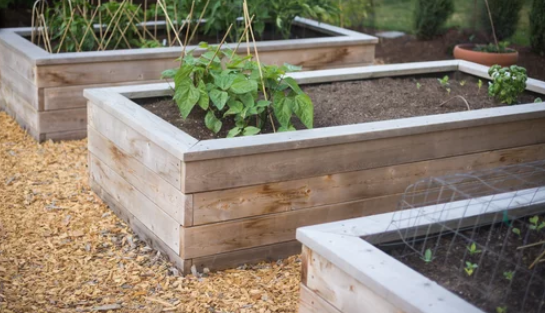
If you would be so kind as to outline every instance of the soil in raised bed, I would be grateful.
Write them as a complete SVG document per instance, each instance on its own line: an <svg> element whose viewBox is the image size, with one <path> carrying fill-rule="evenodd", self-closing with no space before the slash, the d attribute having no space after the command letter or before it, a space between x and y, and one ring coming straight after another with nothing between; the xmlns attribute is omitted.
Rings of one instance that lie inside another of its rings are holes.
<svg viewBox="0 0 545 313"><path fill-rule="evenodd" d="M438 82L438 78L442 78L446 74L439 74L432 76L425 76L398 78L388 78L301 86L303 90L310 96L314 104L314 128L353 124L410 117L448 113L468 110L466 103L459 96L463 97L468 103L471 110L501 106L502 104L487 95L487 81L483 80L483 86L479 91L477 78L457 72L449 74L449 85L450 93ZM201 139L224 138L229 130L235 125L230 118L223 120L222 130L215 136L203 123L205 112L196 106L186 121L180 115L180 113L172 99L159 99L137 100L143 107L196 138ZM518 98L521 103L532 103L537 96L531 93L525 93ZM306 129L295 117L292 121L297 129ZM262 133L271 133L273 129L265 128Z"/></svg>
<svg viewBox="0 0 545 313"><path fill-rule="evenodd" d="M427 264L420 256L404 244L393 246L378 246L395 258L486 312L497 313L497 307L507 308L507 313L534 313L545 312L545 262L538 263L531 271L527 269L545 249L545 242L533 247L522 249L517 248L529 244L543 242L545 238L545 228L538 231L528 229L528 219L522 221L513 221L511 228L504 223L477 228L475 232L471 230L462 231L456 236L450 234L442 236L430 236L425 242L422 238L418 238L413 246L417 251L424 251L429 248L433 250L438 247L433 254L433 260ZM466 260L479 266L474 273L470 276L464 271ZM488 248L477 248L483 251L471 256L467 248L473 242ZM505 277L504 272L514 271L514 275L511 281ZM521 230L521 236L512 232L513 227ZM543 221L542 215L539 222Z"/></svg>

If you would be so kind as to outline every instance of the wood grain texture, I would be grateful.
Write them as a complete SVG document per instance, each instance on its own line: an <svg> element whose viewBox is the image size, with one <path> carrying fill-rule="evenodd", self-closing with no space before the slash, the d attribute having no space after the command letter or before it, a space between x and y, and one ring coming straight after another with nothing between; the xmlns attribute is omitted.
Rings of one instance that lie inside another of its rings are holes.
<svg viewBox="0 0 545 313"><path fill-rule="evenodd" d="M79 129L62 131L46 133L44 134L40 134L40 138L39 141L52 140L56 141L67 140L78 140L86 137L87 135L87 129L85 128L83 129Z"/></svg>
<svg viewBox="0 0 545 313"><path fill-rule="evenodd" d="M2 81L0 85L0 95L3 99L6 112L16 119L17 121L23 128L33 130L34 137L39 136L38 129L39 131L39 118L38 113L34 107L19 95L21 94L12 88L9 83L5 83L5 72L2 77Z"/></svg>
<svg viewBox="0 0 545 313"><path fill-rule="evenodd" d="M424 161L366 170L327 175L299 180L266 184L225 190L193 194L194 212L194 225L199 225L241 218L296 210L316 206L361 200L374 197L402 193L406 187L418 180L427 177L440 176L449 174L509 165L519 163L545 159L545 144L509 149L489 151L449 158Z"/></svg>
<svg viewBox="0 0 545 313"><path fill-rule="evenodd" d="M144 225L139 219L132 214L119 203L114 196L113 196L106 191L95 181L91 177L90 182L91 189L104 201L115 214L129 225L132 230L138 235L140 239L145 241L152 247L168 257L168 259L176 265L176 267L183 271L189 263L190 268L190 261L181 259L178 254L165 244L161 239L157 237L155 233ZM184 271L185 275L190 271Z"/></svg>
<svg viewBox="0 0 545 313"><path fill-rule="evenodd" d="M300 227L357 217L371 215L395 210L399 195L373 198L362 201L330 205L288 212L207 225L189 227L181 229L180 254L183 258L195 258L214 255L224 252L233 251L290 241L295 238L296 229Z"/></svg>
<svg viewBox="0 0 545 313"><path fill-rule="evenodd" d="M385 299L378 295L368 287L361 283L317 253L309 250L307 269L307 282L306 286L311 291L343 313L359 313L363 312L384 313L401 313L406 311L398 308Z"/></svg>
<svg viewBox="0 0 545 313"><path fill-rule="evenodd" d="M133 215L140 221L177 254L179 253L180 225L173 219L165 213L144 195L132 186L101 161L94 155L90 152L89 159L89 171L92 178L99 186L113 196L120 205Z"/></svg>
<svg viewBox="0 0 545 313"><path fill-rule="evenodd" d="M188 225L185 219L185 214L186 205L189 201L185 195L172 185L131 156L116 146L108 139L89 126L88 147L90 152L136 189L157 205L157 207L167 214L177 222L182 225Z"/></svg>
<svg viewBox="0 0 545 313"><path fill-rule="evenodd" d="M343 313L340 311L316 293L312 291L307 287L303 284L300 284L300 295L298 307L298 313Z"/></svg>
<svg viewBox="0 0 545 313"><path fill-rule="evenodd" d="M81 130L85 130L87 126L87 110L84 106L79 108L75 108L58 110L40 112L39 117L40 133L48 133L72 131L76 132Z"/></svg>
<svg viewBox="0 0 545 313"><path fill-rule="evenodd" d="M35 84L36 75L35 58L43 57L47 55L47 53L12 31L0 29L0 63L16 71L30 82Z"/></svg>
<svg viewBox="0 0 545 313"><path fill-rule="evenodd" d="M100 108L92 104L88 106L89 114L89 125L102 135L106 137L118 148L124 151L126 154L144 164L145 166L171 184L177 189L181 188L180 182L181 170L181 161L163 149L156 145L154 141L147 138Z"/></svg>
<svg viewBox="0 0 545 313"><path fill-rule="evenodd" d="M14 70L6 64L6 65L1 66L0 70L3 74L1 80L1 84L8 87L22 99L25 101L25 104L31 107L36 111L41 111L44 107L40 105L40 101L38 89L27 79L21 75L17 70Z"/></svg>
<svg viewBox="0 0 545 313"><path fill-rule="evenodd" d="M185 163L186 173L182 191L186 193L192 193L233 188L251 185L292 180L330 174L383 167L399 164L464 155L465 154L545 143L545 118L538 118L523 121L426 133L410 136L388 138L306 149L300 149L269 153Z"/></svg>

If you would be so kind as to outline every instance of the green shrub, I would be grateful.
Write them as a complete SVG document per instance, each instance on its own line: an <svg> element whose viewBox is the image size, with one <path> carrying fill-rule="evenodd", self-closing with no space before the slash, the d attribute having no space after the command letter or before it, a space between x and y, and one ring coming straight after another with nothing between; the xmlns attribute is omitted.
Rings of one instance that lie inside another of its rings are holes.
<svg viewBox="0 0 545 313"><path fill-rule="evenodd" d="M539 53L545 54L545 0L534 0L532 8L530 15L530 40L533 50Z"/></svg>
<svg viewBox="0 0 545 313"><path fill-rule="evenodd" d="M519 19L520 11L524 4L525 0L488 0L491 13L498 40L503 40L510 37L515 33ZM491 26L485 1L484 0L480 0L481 4L480 17L481 23L483 27L488 33L492 34L492 26Z"/></svg>
<svg viewBox="0 0 545 313"><path fill-rule="evenodd" d="M514 65L503 68L499 65L495 65L490 68L488 72L493 81L489 85L489 91L488 89L489 96L498 98L500 102L509 105L517 103L517 97L526 90L527 73L525 68Z"/></svg>
<svg viewBox="0 0 545 313"><path fill-rule="evenodd" d="M437 35L447 20L452 14L454 10L453 0L417 0L415 15L415 32L418 39L430 39Z"/></svg>

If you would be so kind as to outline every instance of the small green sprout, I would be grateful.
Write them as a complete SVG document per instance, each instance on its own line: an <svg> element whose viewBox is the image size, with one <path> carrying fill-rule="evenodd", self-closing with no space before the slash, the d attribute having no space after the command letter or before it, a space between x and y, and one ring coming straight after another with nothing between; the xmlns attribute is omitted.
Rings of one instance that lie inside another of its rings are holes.
<svg viewBox="0 0 545 313"><path fill-rule="evenodd" d="M431 249L426 249L424 256L420 258L424 261L424 262L429 263L433 261L433 253Z"/></svg>
<svg viewBox="0 0 545 313"><path fill-rule="evenodd" d="M539 218L538 216L534 216L530 218L529 221L532 224L528 227L532 230L536 230L539 231L544 228L545 228L545 221L541 221L543 222L539 223Z"/></svg>
<svg viewBox="0 0 545 313"><path fill-rule="evenodd" d="M505 271L507 272L503 272L504 277L505 277L507 280L512 281L514 276L514 272L512 271Z"/></svg>
<svg viewBox="0 0 545 313"><path fill-rule="evenodd" d="M479 79L478 84L478 92L479 94L481 89L483 85L483 84L482 80Z"/></svg>
<svg viewBox="0 0 545 313"><path fill-rule="evenodd" d="M497 307L496 309L496 313L507 313L507 307L505 306L501 307Z"/></svg>
<svg viewBox="0 0 545 313"><path fill-rule="evenodd" d="M443 79L438 79L438 81L442 87L446 87L449 86L449 79L448 75L447 75L442 78Z"/></svg>
<svg viewBox="0 0 545 313"><path fill-rule="evenodd" d="M460 86L465 86L466 82L467 81L463 80L459 82Z"/></svg>
<svg viewBox="0 0 545 313"><path fill-rule="evenodd" d="M514 228L513 227L512 232L520 237L521 237L521 232L519 228Z"/></svg>
<svg viewBox="0 0 545 313"><path fill-rule="evenodd" d="M447 94L450 95L451 91L451 89L450 88L446 88Z"/></svg>
<svg viewBox="0 0 545 313"><path fill-rule="evenodd" d="M416 85L417 90L418 90L423 86L421 84L417 82Z"/></svg>
<svg viewBox="0 0 545 313"><path fill-rule="evenodd" d="M474 273L474 270L478 268L478 265L470 262L468 261L466 261L466 267L464 269L467 275L470 276Z"/></svg>
<svg viewBox="0 0 545 313"><path fill-rule="evenodd" d="M477 249L477 247L476 243L473 242L472 244L466 247L466 248L469 252L471 256L478 254L482 252L482 250Z"/></svg>
<svg viewBox="0 0 545 313"><path fill-rule="evenodd" d="M535 98L534 103L539 103L544 101L539 97L536 97L538 98Z"/></svg>

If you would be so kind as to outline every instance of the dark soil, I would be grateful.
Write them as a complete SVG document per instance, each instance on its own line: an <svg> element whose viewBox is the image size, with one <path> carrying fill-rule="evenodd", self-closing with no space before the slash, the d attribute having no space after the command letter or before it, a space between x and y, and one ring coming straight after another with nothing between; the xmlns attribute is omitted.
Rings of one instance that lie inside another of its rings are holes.
<svg viewBox="0 0 545 313"><path fill-rule="evenodd" d="M395 248L382 248L388 253L408 266L485 311L491 313L497 313L497 307L506 307L508 313L536 313L545 311L545 262L537 263L532 270L527 269L545 249L544 243L517 251L517 247L538 242L545 240L545 228L539 231L529 230L527 220L513 222L512 226L520 229L521 233L520 237L514 233L510 227L503 223L460 232L457 236L451 235L437 236L426 241L421 240L413 246L417 251L424 251L429 248L433 250L433 260L428 263L424 262L420 254L415 252L403 244ZM470 277L465 271L466 262L470 262L479 266ZM468 248L474 241L482 252L470 255ZM506 278L504 272L514 271L514 275L511 281Z"/></svg>
<svg viewBox="0 0 545 313"><path fill-rule="evenodd" d="M455 45L465 43L479 43L486 44L493 41L481 33L469 31L464 31L456 29L451 29L444 34L432 40L424 41L417 40L414 36L408 35L393 39L387 39L381 38L379 43L376 48L376 58L379 62L388 63L398 63L430 61L453 59L452 53ZM529 47L525 47L512 45L519 53L519 60L518 65L525 67L527 69L529 77L541 80L545 80L545 55L540 55L531 51ZM378 31L372 29L360 29L360 31L372 34ZM473 36L472 40L469 39Z"/></svg>
<svg viewBox="0 0 545 313"><path fill-rule="evenodd" d="M438 74L432 77L423 76L408 78L389 78L304 86L303 90L310 96L314 104L315 112L314 128L353 124L409 117L448 113L467 110L467 106L464 101L456 96L461 96L468 101L471 110L501 106L497 101L487 96L487 82L483 80L483 86L480 92L477 83L478 79L474 77L460 73L449 73L449 86L451 90L449 95L446 88L439 84L438 78L442 78L445 74ZM230 119L225 119L221 132L216 136L204 126L204 112L196 106L188 118L183 120L175 103L170 99L148 99L139 102L143 107L196 138L201 139L224 138L228 132L234 125ZM521 103L527 103L534 102L535 96L529 92L520 96ZM304 129L303 125L295 117L293 121L296 129ZM273 132L270 128L265 128L263 133ZM421 88L416 88L419 83ZM460 85L465 82L464 86Z"/></svg>

